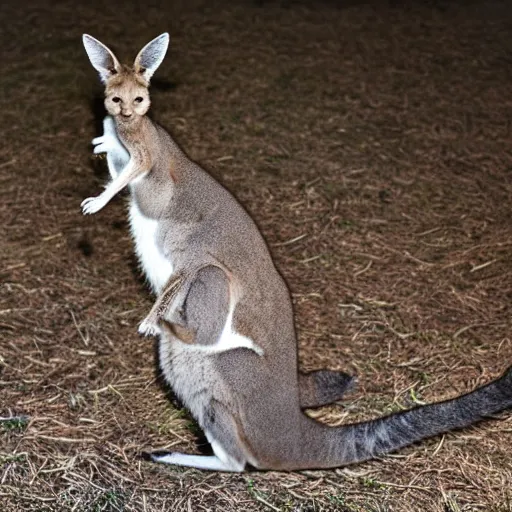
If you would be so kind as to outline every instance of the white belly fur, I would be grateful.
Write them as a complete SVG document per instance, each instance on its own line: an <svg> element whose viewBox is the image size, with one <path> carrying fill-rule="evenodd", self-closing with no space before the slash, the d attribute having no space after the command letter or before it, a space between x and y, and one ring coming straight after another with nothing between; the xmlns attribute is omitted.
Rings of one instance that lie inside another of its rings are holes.
<svg viewBox="0 0 512 512"><path fill-rule="evenodd" d="M172 263L162 252L156 244L156 238L158 223L156 220L148 218L143 215L134 201L131 201L129 214L132 234L135 244L135 249L139 260L146 276L155 294L159 294L169 280L173 272L173 267Z"/></svg>

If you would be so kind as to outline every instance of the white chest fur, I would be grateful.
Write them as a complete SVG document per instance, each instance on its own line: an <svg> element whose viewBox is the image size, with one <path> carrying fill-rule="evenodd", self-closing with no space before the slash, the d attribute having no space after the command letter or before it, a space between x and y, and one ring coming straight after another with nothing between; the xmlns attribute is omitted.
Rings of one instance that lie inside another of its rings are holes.
<svg viewBox="0 0 512 512"><path fill-rule="evenodd" d="M134 240L136 253L146 276L155 294L159 294L167 283L173 272L173 267L172 263L162 252L157 244L157 234L158 224L156 220L145 217L140 211L136 203L132 199L129 213L132 235Z"/></svg>

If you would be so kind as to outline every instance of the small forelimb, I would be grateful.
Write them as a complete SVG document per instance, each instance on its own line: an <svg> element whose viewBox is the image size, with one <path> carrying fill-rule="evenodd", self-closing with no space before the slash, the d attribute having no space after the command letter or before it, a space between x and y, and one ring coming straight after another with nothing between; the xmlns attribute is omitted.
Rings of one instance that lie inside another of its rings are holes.
<svg viewBox="0 0 512 512"><path fill-rule="evenodd" d="M166 287L157 299L150 312L139 326L138 330L140 334L147 335L157 335L160 331L158 324L167 312L172 309L174 303L182 287L185 280L182 274L177 274L171 277Z"/></svg>
<svg viewBox="0 0 512 512"><path fill-rule="evenodd" d="M98 197L90 197L84 200L81 204L83 214L92 214L97 212L103 208L113 197L132 181L148 172L148 170L135 166L131 159L128 164L118 176L111 181L103 192Z"/></svg>

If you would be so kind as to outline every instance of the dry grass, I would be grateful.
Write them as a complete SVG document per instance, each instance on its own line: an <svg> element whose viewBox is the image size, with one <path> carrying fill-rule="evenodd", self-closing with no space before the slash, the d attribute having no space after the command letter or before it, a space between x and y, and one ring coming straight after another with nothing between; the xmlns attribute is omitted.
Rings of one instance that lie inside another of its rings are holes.
<svg viewBox="0 0 512 512"><path fill-rule="evenodd" d="M102 113L93 100L100 88L79 41L84 30L107 42L126 58L134 55L141 45L164 30L171 31L171 52L153 85L154 116L175 135L186 150L238 196L260 225L295 296L301 366L340 368L359 374L359 386L343 403L314 413L331 424L371 417L421 401L439 400L467 390L500 374L512 360L511 100L512 94L510 11L505 1L437 2L260 2L152 2L148 8L115 0L76 8L73 2L27 4L7 0L0 6L2 59L0 108L4 140L0 152L0 509L4 511L238 510L321 511L512 511L511 415L417 445L385 459L333 471L228 475L157 466L141 460L141 451L174 447L184 451L196 450L196 433L185 412L173 406L156 375L153 344L136 335L136 327L152 304L134 266L122 200L91 219L80 216L79 201L98 191L106 177L102 165L91 158L88 142L97 132Z"/></svg>

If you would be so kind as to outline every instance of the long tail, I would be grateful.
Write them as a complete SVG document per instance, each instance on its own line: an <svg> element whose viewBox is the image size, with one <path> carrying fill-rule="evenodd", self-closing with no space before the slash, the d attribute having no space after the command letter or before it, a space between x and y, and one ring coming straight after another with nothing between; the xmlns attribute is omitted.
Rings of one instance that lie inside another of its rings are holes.
<svg viewBox="0 0 512 512"><path fill-rule="evenodd" d="M335 467L362 461L396 450L416 442L451 430L465 427L494 414L512 407L512 366L503 374L503 376L492 382L469 393L450 400L423 406L370 421L338 427L329 427L308 421L305 425L305 443L303 447L304 458L300 467Z"/></svg>

